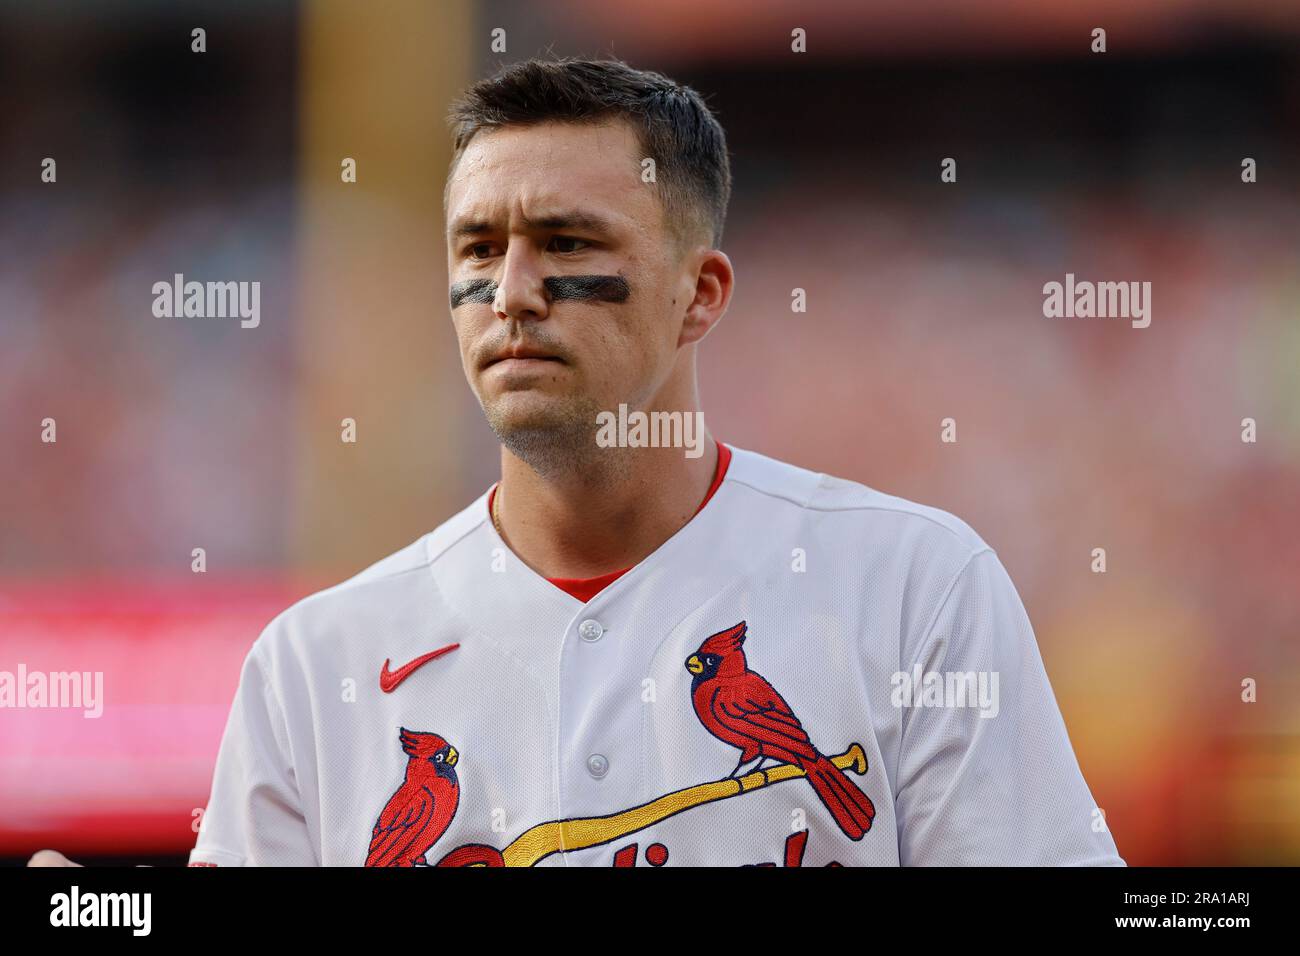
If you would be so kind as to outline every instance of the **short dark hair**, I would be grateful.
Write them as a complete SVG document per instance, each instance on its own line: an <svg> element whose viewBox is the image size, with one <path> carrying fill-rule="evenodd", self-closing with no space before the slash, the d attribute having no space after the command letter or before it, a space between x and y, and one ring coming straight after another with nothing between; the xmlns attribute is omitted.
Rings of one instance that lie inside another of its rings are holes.
<svg viewBox="0 0 1300 956"><path fill-rule="evenodd" d="M723 129L699 93L656 72L638 70L617 59L562 58L550 60L532 59L511 64L469 88L453 103L448 117L454 138L453 170L473 136L483 130L548 122L596 123L621 118L634 126L645 154L654 160L661 201L670 230L682 241L699 230L709 235L714 246L720 245L731 188L730 166Z"/></svg>

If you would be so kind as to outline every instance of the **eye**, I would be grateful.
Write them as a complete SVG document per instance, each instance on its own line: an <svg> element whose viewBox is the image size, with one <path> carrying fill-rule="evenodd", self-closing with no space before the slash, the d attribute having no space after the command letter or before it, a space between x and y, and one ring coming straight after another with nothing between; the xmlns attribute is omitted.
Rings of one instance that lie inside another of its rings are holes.
<svg viewBox="0 0 1300 956"><path fill-rule="evenodd" d="M470 257L474 259L484 259L490 256L493 248L491 243L484 242L480 243L476 243L468 247L467 251Z"/></svg>
<svg viewBox="0 0 1300 956"><path fill-rule="evenodd" d="M566 254L576 252L589 245L587 241L567 236L556 236L551 239L548 248L552 251L562 254Z"/></svg>
<svg viewBox="0 0 1300 956"><path fill-rule="evenodd" d="M717 658L711 655L706 658L706 664L712 665L716 663Z"/></svg>
<svg viewBox="0 0 1300 956"><path fill-rule="evenodd" d="M444 754L439 753L434 756L433 761L440 763L444 761Z"/></svg>

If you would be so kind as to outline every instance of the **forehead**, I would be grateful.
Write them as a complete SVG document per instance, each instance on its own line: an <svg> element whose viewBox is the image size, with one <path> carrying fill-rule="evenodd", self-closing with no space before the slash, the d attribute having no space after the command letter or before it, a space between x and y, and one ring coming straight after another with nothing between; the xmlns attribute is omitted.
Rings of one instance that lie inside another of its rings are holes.
<svg viewBox="0 0 1300 956"><path fill-rule="evenodd" d="M614 219L637 221L652 216L657 223L661 214L650 184L642 183L642 149L635 129L623 120L599 124L549 123L508 127L477 133L463 152L450 177L447 194L447 214L449 231L459 219L490 220L581 204Z"/></svg>

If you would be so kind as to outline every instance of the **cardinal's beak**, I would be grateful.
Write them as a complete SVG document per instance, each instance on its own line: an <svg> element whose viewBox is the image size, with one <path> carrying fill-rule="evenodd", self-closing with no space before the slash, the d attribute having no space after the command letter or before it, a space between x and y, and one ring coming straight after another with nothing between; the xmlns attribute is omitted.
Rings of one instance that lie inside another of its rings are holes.
<svg viewBox="0 0 1300 956"><path fill-rule="evenodd" d="M690 673L698 675L704 670L704 666L698 655L692 655L685 663L685 667Z"/></svg>
<svg viewBox="0 0 1300 956"><path fill-rule="evenodd" d="M451 767L456 765L458 758L458 751L453 747L449 747L449 749L446 761Z"/></svg>

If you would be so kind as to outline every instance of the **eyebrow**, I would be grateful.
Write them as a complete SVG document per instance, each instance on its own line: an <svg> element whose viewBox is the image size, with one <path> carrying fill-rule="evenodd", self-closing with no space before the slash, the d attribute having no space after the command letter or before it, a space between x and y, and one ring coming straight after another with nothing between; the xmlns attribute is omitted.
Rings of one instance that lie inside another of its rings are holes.
<svg viewBox="0 0 1300 956"><path fill-rule="evenodd" d="M616 230L613 220L596 213L579 209L573 209L558 212L533 219L523 218L523 225L527 228L537 230L551 230L574 229L607 234ZM486 220L461 219L454 223L450 233L453 238L482 235L491 232L494 226Z"/></svg>

